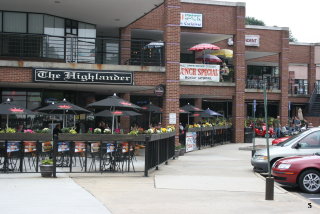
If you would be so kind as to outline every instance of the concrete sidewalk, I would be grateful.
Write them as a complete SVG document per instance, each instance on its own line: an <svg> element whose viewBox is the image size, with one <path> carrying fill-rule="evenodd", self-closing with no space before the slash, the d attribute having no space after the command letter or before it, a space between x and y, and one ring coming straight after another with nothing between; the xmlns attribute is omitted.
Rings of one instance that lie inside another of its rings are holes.
<svg viewBox="0 0 320 214"><path fill-rule="evenodd" d="M251 151L239 150L240 147L245 147L253 144L228 144L189 153L176 160L169 161L169 165L163 166L157 171L151 172L149 177L132 176L128 177L124 176L117 177L113 176L85 177L78 176L73 178L77 183L85 188L106 205L113 214L141 213L152 214L195 213L199 214L216 213L236 213L240 212L251 213L320 213L320 208L313 203L313 207L308 210L308 200L288 192L277 186L275 188L275 201L265 201L265 179L259 175L254 173L250 164ZM258 145L265 144L265 139L261 138L256 140Z"/></svg>
<svg viewBox="0 0 320 214"><path fill-rule="evenodd" d="M310 201L288 192L277 186L275 188L275 201L265 201L265 181L263 177L253 172L250 163L251 151L238 149L250 146L253 144L227 144L192 152L180 157L176 160L169 161L169 165L161 165L158 171L151 171L148 177L142 177L143 173L120 174L122 173L102 174L58 174L58 179L49 179L41 178L39 174L0 174L0 213L6 214L19 213L44 213L55 214L59 213L96 214L108 213L119 214L161 214L181 213L185 214L232 213L282 213L320 213L320 207L313 203L311 209L307 208ZM257 140L257 145L265 145L265 140L261 138Z"/></svg>
<svg viewBox="0 0 320 214"><path fill-rule="evenodd" d="M78 185L70 178L64 174L59 174L59 178L43 178L38 174L0 174L0 213L3 214L49 214L68 213L87 214L91 213L98 214L106 214L111 212L106 207L93 196Z"/></svg>

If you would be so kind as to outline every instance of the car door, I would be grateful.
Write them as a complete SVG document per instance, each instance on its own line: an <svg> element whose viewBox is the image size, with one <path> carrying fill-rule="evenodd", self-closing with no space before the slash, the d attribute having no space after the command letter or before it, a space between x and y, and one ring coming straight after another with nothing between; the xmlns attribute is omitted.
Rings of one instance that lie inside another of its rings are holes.
<svg viewBox="0 0 320 214"><path fill-rule="evenodd" d="M296 151L293 152L297 154L295 155L311 155L317 152L320 152L320 131L316 131L311 133L300 140L291 148Z"/></svg>

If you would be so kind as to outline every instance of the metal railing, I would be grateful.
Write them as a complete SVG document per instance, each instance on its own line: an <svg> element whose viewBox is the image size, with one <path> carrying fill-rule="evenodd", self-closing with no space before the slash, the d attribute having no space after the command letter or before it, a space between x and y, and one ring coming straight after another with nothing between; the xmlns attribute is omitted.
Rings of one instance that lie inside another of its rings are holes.
<svg viewBox="0 0 320 214"><path fill-rule="evenodd" d="M59 137L53 140L50 134L45 135L29 134L20 133L18 134L0 134L0 172L9 173L36 173L40 172L40 164L43 159L53 159L53 176L55 177L57 173L94 173L117 172L144 172L144 176L148 176L148 171L167 161L174 156L174 148L175 150L174 139L175 133L133 136L131 135L91 135L87 134L71 135L60 134ZM140 171L135 169L135 164L137 160L135 153L135 149L139 145L145 147L145 158L141 160L145 167L140 167Z"/></svg>
<svg viewBox="0 0 320 214"><path fill-rule="evenodd" d="M308 95L308 83L299 84L297 83L289 83L288 92L289 94L296 95Z"/></svg>
<svg viewBox="0 0 320 214"><path fill-rule="evenodd" d="M199 150L204 147L212 147L219 144L223 144L229 142L231 142L232 138L232 128L230 127L205 127L201 128L197 128L187 129L185 133L180 136L180 143L185 146L186 146L186 136L187 132L195 132L196 134L196 143L197 147Z"/></svg>
<svg viewBox="0 0 320 214"><path fill-rule="evenodd" d="M49 60L61 62L86 63L95 64L123 64L132 65L155 66L160 66L164 65L163 61L164 57L164 47L153 47L149 48L148 45L153 41L131 39L133 40L125 40L109 38L93 38L70 36L54 36L39 34L0 33L0 57L5 58L17 58L26 60L30 59L35 60Z"/></svg>
<svg viewBox="0 0 320 214"><path fill-rule="evenodd" d="M264 79L260 79L259 76L247 76L246 83L246 88L249 89L263 89L264 87L265 81ZM279 82L280 78L278 77L268 77L266 83L267 81L267 86L266 84L267 90L278 90L280 89L280 85Z"/></svg>

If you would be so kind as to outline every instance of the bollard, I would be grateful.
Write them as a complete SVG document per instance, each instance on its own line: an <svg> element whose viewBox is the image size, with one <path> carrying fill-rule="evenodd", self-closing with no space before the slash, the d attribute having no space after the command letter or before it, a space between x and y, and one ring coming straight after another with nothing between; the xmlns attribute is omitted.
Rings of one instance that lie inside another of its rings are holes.
<svg viewBox="0 0 320 214"><path fill-rule="evenodd" d="M256 151L257 150L252 150L252 157L253 157Z"/></svg>
<svg viewBox="0 0 320 214"><path fill-rule="evenodd" d="M274 178L272 177L267 177L266 180L266 189L265 200L274 200Z"/></svg>

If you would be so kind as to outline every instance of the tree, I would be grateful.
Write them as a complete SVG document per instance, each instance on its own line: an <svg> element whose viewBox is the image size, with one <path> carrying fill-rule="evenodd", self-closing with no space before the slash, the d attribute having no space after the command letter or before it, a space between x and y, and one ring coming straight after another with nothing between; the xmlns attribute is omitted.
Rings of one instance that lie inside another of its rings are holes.
<svg viewBox="0 0 320 214"><path fill-rule="evenodd" d="M265 23L264 22L253 17L246 17L245 20L245 24L248 25L254 25L265 26Z"/></svg>
<svg viewBox="0 0 320 214"><path fill-rule="evenodd" d="M289 42L297 42L297 40L293 35L291 30L289 30Z"/></svg>

